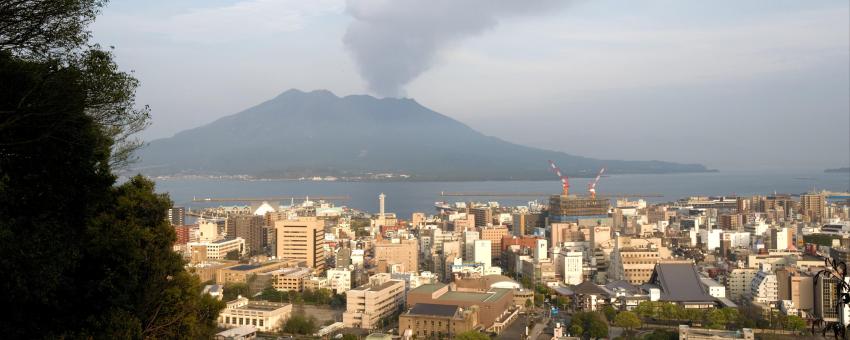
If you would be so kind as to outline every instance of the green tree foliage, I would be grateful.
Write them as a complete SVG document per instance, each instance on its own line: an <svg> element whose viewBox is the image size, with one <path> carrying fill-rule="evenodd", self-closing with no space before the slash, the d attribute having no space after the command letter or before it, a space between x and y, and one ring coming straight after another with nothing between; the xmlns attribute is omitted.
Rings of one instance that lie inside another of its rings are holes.
<svg viewBox="0 0 850 340"><path fill-rule="evenodd" d="M719 329L724 329L730 324L734 324L739 327L754 327L756 322L762 318L759 313L745 308L739 309L730 308L712 309L686 309L674 303L645 301L639 304L634 311L638 316L649 319L688 321L700 321L710 328Z"/></svg>
<svg viewBox="0 0 850 340"><path fill-rule="evenodd" d="M584 332L584 331L581 325L575 324L574 324L569 327L569 329L570 335L575 336L582 336Z"/></svg>
<svg viewBox="0 0 850 340"><path fill-rule="evenodd" d="M238 296L248 297L249 287L247 283L232 282L225 285L223 293L223 301L231 301L238 298Z"/></svg>
<svg viewBox="0 0 850 340"><path fill-rule="evenodd" d="M614 320L615 316L616 318L617 313L616 309L613 306L607 305L603 308L603 312L606 318L609 322Z"/></svg>
<svg viewBox="0 0 850 340"><path fill-rule="evenodd" d="M358 340L358 337L356 335L350 334L344 334L342 338L342 340Z"/></svg>
<svg viewBox="0 0 850 340"><path fill-rule="evenodd" d="M278 291L272 287L268 287L261 292L258 299L270 301L280 302L303 303L317 305L329 305L334 307L345 306L345 296L334 294L331 290L323 288L315 291L306 288L303 292L291 291Z"/></svg>
<svg viewBox="0 0 850 340"><path fill-rule="evenodd" d="M148 109L135 110L134 93L138 83L131 75L119 71L111 53L86 44L89 34L86 28L105 1L94 0L9 0L0 2L0 174L0 270L8 279L0 280L0 303L14 308L14 312L0 320L0 334L7 338L209 338L215 332L216 318L223 304L201 293L200 282L183 268L184 262L171 248L177 236L165 219L171 200L154 192L154 183L136 176L117 186L113 167L131 160L132 150L139 145L129 138L148 124Z"/></svg>
<svg viewBox="0 0 850 340"><path fill-rule="evenodd" d="M240 255L238 250L233 250L231 251L226 253L225 255L225 259L228 260L233 261L237 261L240 259Z"/></svg>
<svg viewBox="0 0 850 340"><path fill-rule="evenodd" d="M491 338L485 334L475 331L466 331L468 332L464 332L456 334L454 338L456 340L488 340Z"/></svg>
<svg viewBox="0 0 850 340"><path fill-rule="evenodd" d="M660 329L656 329L651 333L647 334L642 337L642 340L679 340L678 332L669 330Z"/></svg>
<svg viewBox="0 0 850 340"><path fill-rule="evenodd" d="M317 329L317 327L315 319L311 317L307 318L300 314L296 314L287 319L282 328L282 333L295 334L313 334Z"/></svg>
<svg viewBox="0 0 850 340"><path fill-rule="evenodd" d="M635 314L629 311L622 311L616 315L613 321L614 325L624 328L629 331L640 328L642 324L640 318Z"/></svg>
<svg viewBox="0 0 850 340"><path fill-rule="evenodd" d="M574 326L578 326L582 331L581 335L584 337L599 338L607 337L608 333L608 325L604 315L598 312L579 312L574 314L571 320L571 324L570 329L573 329Z"/></svg>
<svg viewBox="0 0 850 340"><path fill-rule="evenodd" d="M787 330L796 331L804 331L807 327L806 321L800 317L795 315L787 316L786 324L785 325Z"/></svg>

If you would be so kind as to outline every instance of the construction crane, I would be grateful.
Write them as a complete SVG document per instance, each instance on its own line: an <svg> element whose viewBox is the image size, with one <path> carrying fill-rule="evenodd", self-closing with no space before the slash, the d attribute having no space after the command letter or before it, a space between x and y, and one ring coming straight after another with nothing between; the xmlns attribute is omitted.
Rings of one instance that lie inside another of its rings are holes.
<svg viewBox="0 0 850 340"><path fill-rule="evenodd" d="M193 196L192 202L265 202L276 201L299 200L311 200L309 199L328 201L346 201L351 198L348 196L307 196L303 197L291 196L283 196L279 197L257 197L235 198L194 198Z"/></svg>
<svg viewBox="0 0 850 340"><path fill-rule="evenodd" d="M603 174L605 170L604 166L603 168L601 168L598 174L593 181L588 184L588 191L590 194L591 198L595 199L596 197L596 186L598 182Z"/></svg>
<svg viewBox="0 0 850 340"><path fill-rule="evenodd" d="M567 196L569 192L569 181L567 176L563 176L559 167L551 160L549 160L549 164L552 171L561 179L562 185L562 195Z"/></svg>

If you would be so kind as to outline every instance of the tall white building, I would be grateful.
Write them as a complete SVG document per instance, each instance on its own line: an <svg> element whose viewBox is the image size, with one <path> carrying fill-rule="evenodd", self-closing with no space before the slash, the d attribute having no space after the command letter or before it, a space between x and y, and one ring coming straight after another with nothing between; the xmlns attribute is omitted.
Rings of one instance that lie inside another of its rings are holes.
<svg viewBox="0 0 850 340"><path fill-rule="evenodd" d="M474 247L475 241L480 239L480 233L477 231L463 231L463 241L464 243L463 252L461 255L463 258L469 260L473 258Z"/></svg>
<svg viewBox="0 0 850 340"><path fill-rule="evenodd" d="M758 270L754 268L734 268L727 276L726 288L727 286L728 297L734 301L741 301L746 298L750 291L752 282L755 277Z"/></svg>
<svg viewBox="0 0 850 340"><path fill-rule="evenodd" d="M752 302L766 304L772 303L778 300L778 284L776 276L772 270L771 265L767 263L763 263L759 271L752 280L750 291L750 297Z"/></svg>
<svg viewBox="0 0 850 340"><path fill-rule="evenodd" d="M537 239L533 251L533 256L535 261L539 262L548 259L548 241L545 239Z"/></svg>
<svg viewBox="0 0 850 340"><path fill-rule="evenodd" d="M583 256L582 252L576 251L570 251L565 249L561 251L560 255L563 259L563 267L558 269L562 269L562 276L564 280L564 283L572 285L577 285L583 282Z"/></svg>
<svg viewBox="0 0 850 340"><path fill-rule="evenodd" d="M720 229L716 229L710 230L704 229L700 231L700 238L703 245L709 251L713 251L721 246L721 236L724 231Z"/></svg>
<svg viewBox="0 0 850 340"><path fill-rule="evenodd" d="M478 263L483 263L486 270L488 268L492 265L492 244L490 240L474 240L474 248L472 261Z"/></svg>

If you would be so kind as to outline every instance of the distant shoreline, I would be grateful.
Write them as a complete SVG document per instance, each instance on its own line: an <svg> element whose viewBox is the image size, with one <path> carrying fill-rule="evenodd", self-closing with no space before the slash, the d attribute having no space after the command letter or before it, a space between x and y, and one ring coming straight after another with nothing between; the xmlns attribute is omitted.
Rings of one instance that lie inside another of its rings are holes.
<svg viewBox="0 0 850 340"><path fill-rule="evenodd" d="M824 173L850 173L850 167L842 167L840 168L836 168L828 169L824 170Z"/></svg>
<svg viewBox="0 0 850 340"><path fill-rule="evenodd" d="M164 175L153 176L142 174L156 180L231 180L257 182L268 181L318 182L368 182L383 183L406 182L484 182L539 181L557 181L558 179L553 176L552 178L442 178L438 177L430 178L418 178L411 176L404 178L399 177L387 178L359 178L328 176L314 176L309 178L261 177L256 177L249 175ZM721 171L715 169L710 169L703 171L687 171L653 172L619 173L607 175L605 177L623 175L671 175L684 174L717 173ZM571 178L592 178L595 176L581 175L569 176ZM323 179L313 179L317 177L321 177Z"/></svg>

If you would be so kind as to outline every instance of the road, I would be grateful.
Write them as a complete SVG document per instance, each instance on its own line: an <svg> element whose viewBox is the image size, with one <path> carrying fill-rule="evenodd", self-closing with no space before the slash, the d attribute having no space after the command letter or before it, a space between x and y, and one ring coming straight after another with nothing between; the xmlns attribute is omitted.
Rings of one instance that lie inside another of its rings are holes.
<svg viewBox="0 0 850 340"><path fill-rule="evenodd" d="M548 317L544 317L543 319L536 323L532 329L533 330L530 330L528 339L538 339L538 338L543 331L547 326L550 320L550 318Z"/></svg>

